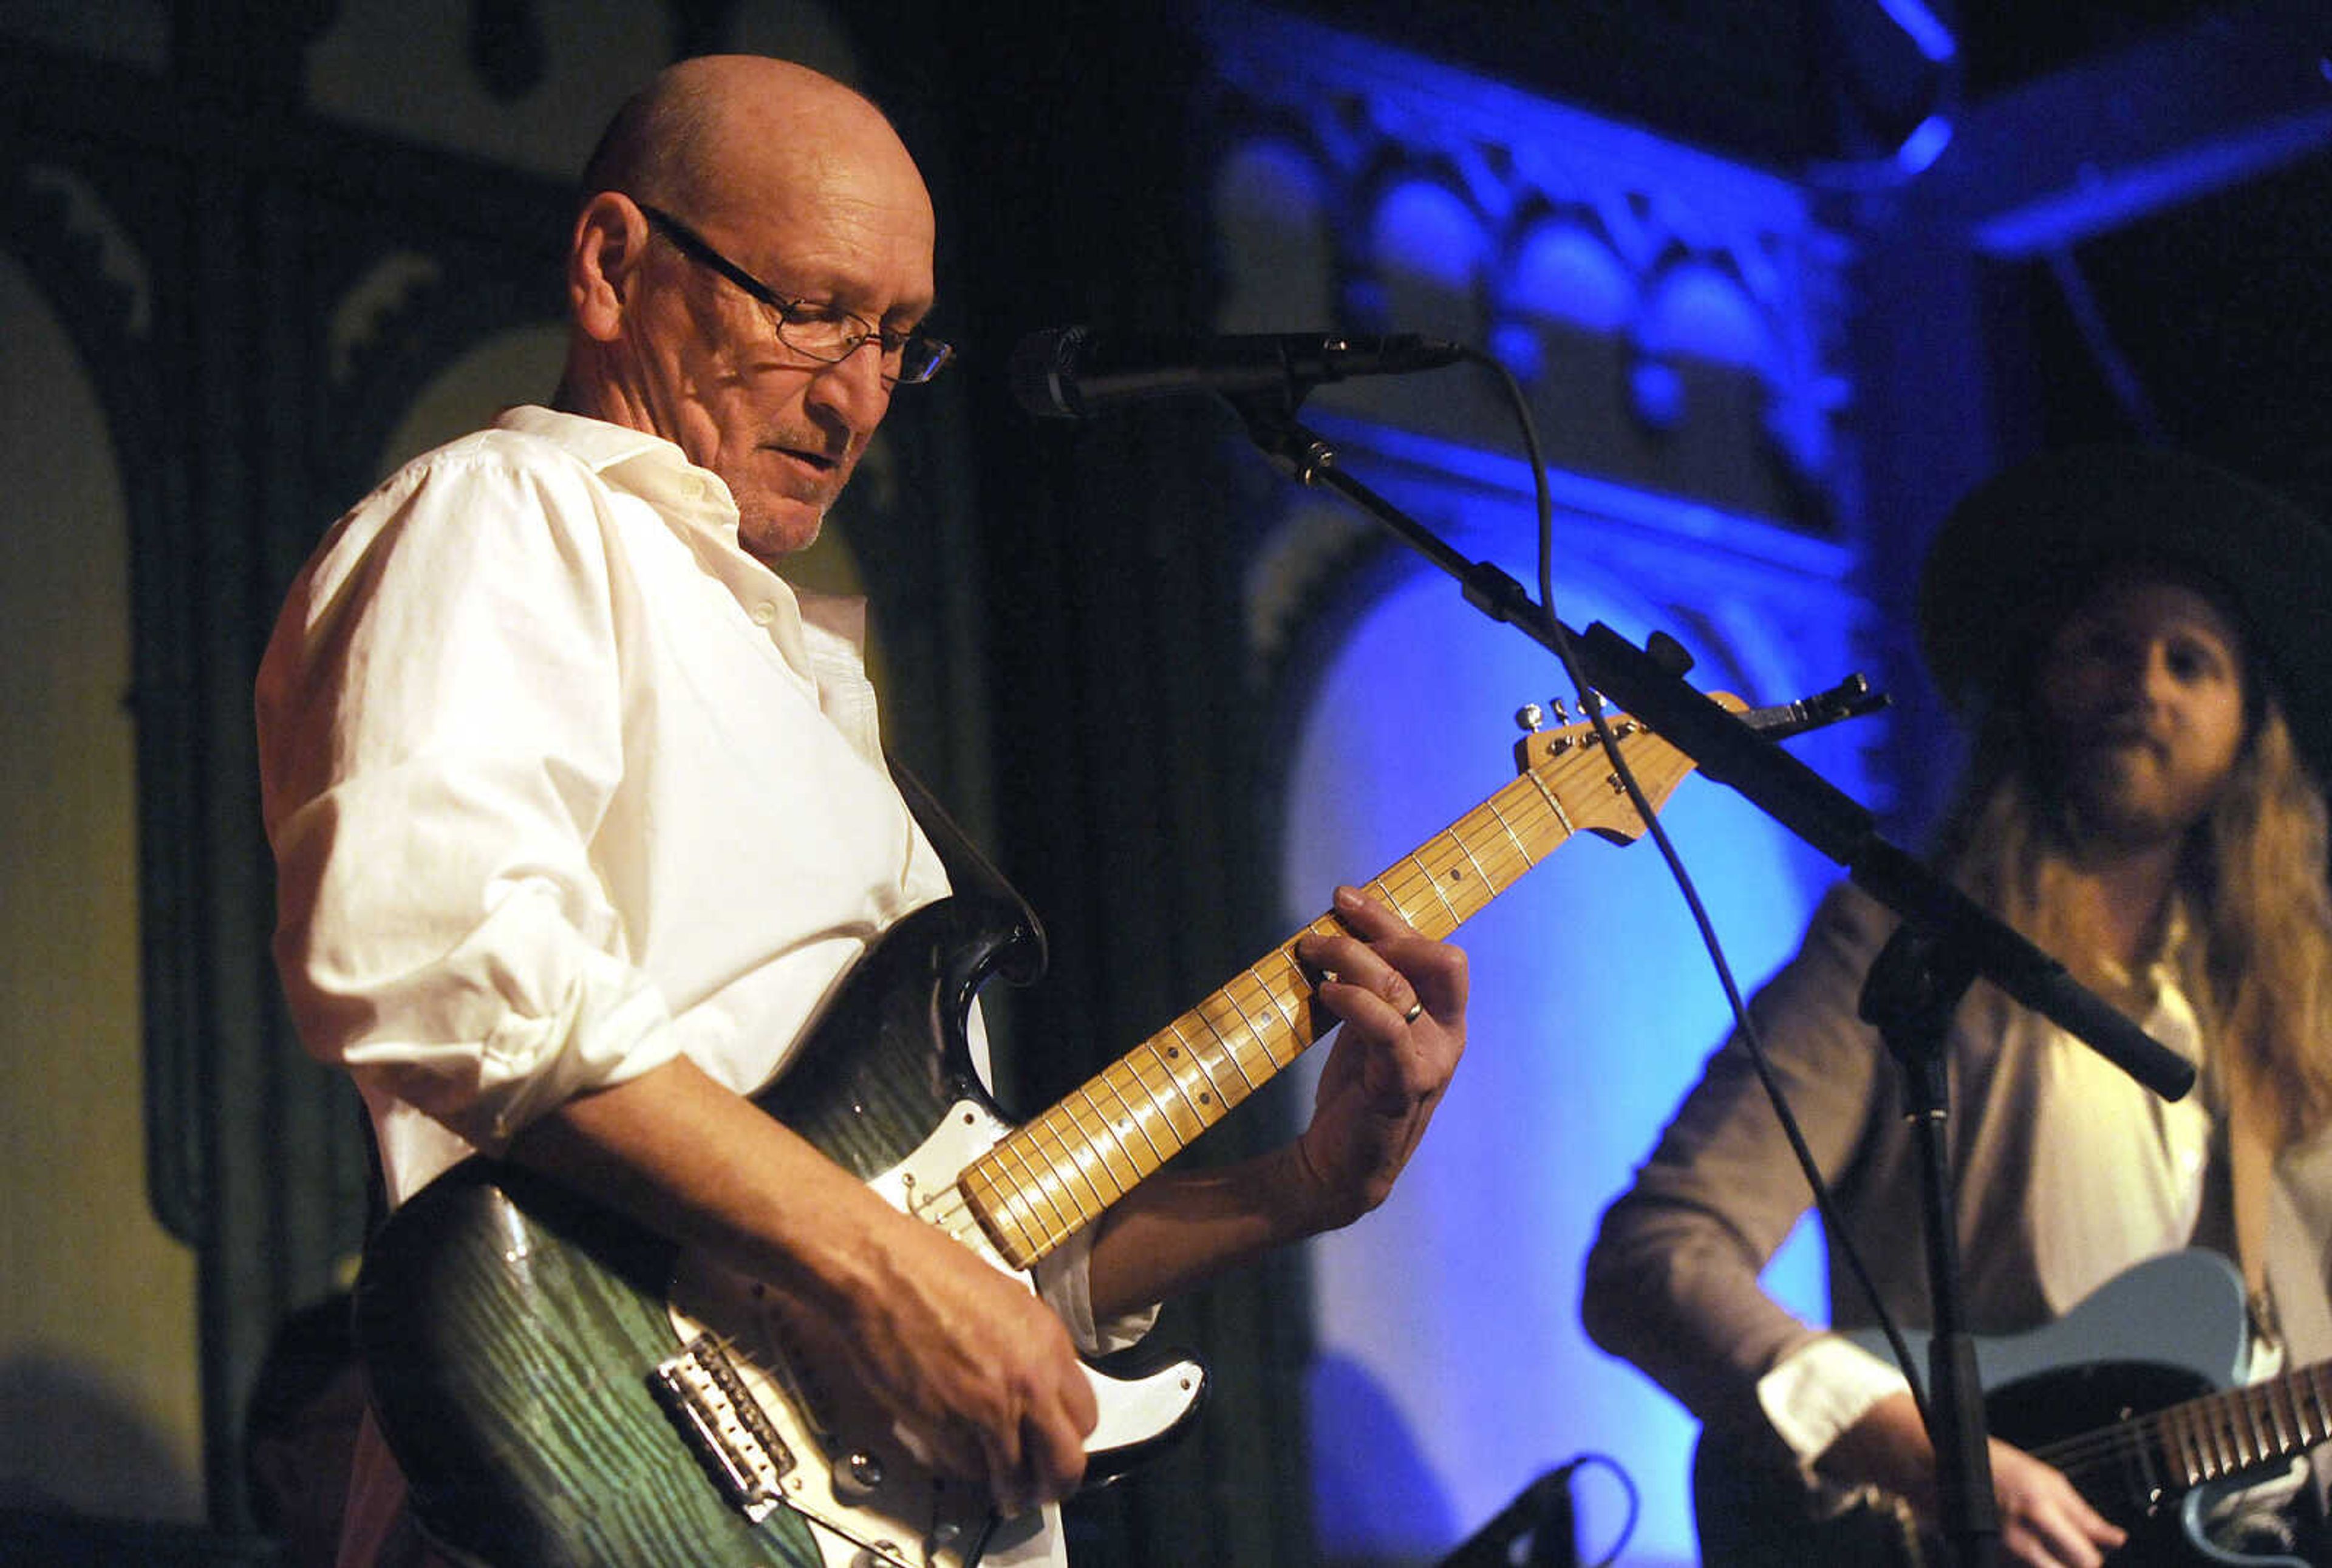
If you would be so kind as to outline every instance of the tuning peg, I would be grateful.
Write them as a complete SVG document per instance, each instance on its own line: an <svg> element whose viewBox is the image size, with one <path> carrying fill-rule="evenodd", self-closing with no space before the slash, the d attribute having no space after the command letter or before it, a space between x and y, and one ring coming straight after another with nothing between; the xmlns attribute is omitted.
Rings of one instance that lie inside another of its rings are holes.
<svg viewBox="0 0 2332 1568"><path fill-rule="evenodd" d="M1527 733L1537 733L1544 725L1545 714L1540 705L1534 703L1524 703L1515 712L1515 720L1518 727Z"/></svg>
<svg viewBox="0 0 2332 1568"><path fill-rule="evenodd" d="M1560 696L1551 699L1552 711L1554 721L1558 723L1567 723L1571 717L1564 701Z"/></svg>

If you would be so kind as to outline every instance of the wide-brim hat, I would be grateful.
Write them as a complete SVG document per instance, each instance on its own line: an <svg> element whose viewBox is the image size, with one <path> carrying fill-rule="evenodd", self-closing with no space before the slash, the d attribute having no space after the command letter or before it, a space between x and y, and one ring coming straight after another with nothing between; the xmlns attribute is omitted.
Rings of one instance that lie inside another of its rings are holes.
<svg viewBox="0 0 2332 1568"><path fill-rule="evenodd" d="M2239 620L2255 673L2265 677L2318 781L2332 779L2332 657L2322 645L2332 605L2332 528L2272 490L2189 454L2163 448L2085 445L2027 460L1977 486L1954 508L1936 534L1923 571L1917 609L1921 649L1940 692L1964 713L1976 713L2031 671L2042 633L2113 569L2159 567L2193 578L2217 595Z"/></svg>

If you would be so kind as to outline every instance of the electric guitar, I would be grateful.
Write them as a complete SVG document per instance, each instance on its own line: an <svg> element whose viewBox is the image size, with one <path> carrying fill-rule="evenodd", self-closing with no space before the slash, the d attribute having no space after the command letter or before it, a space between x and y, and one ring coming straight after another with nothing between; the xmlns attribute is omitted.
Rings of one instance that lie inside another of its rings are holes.
<svg viewBox="0 0 2332 1568"><path fill-rule="evenodd" d="M773 1294L521 1168L478 1156L448 1171L397 1209L370 1244L356 1293L357 1332L377 1420L405 1473L424 1532L454 1561L502 1568L665 1568L679 1563L810 1568L970 1568L999 1524L982 1488L932 1472L900 1439L825 1324L793 1312ZM908 1214L938 1227L1001 1269L1024 1273L1276 1075L1333 1026L1289 941L1027 1124L1009 1126L977 1081L963 1033L975 991L992 972L1022 981L1031 933L1007 899L959 893L902 919L852 970L814 1034L755 1102ZM1518 741L1520 775L1369 886L1426 935L1445 936L1578 831L1628 843L1644 831L1592 727L1579 722ZM1204 1387L1197 1362L1157 1357L1133 1368L1090 1369L1102 1420L1088 1442L1087 1484L1110 1480L1174 1436L1191 1417ZM1615 740L1655 808L1692 769L1690 759L1630 720L1613 720ZM1793 733L1877 705L1858 678L1809 702L1738 715L1766 732ZM1324 915L1306 931L1341 929Z"/></svg>
<svg viewBox="0 0 2332 1568"><path fill-rule="evenodd" d="M2209 1541L2204 1525L2219 1503L2332 1437L2332 1361L2245 1384L2239 1381L2247 1358L2248 1323L2242 1278L2219 1254L2194 1249L2146 1260L2111 1279L2056 1323L2025 1334L1976 1341L1988 1431L2060 1468L2098 1511L2131 1535L2107 1562L2115 1568L2233 1565L2253 1568L2308 1568L2297 1556L2226 1551ZM1869 1568L1948 1561L1890 1505L1873 1505L1820 1521L1809 1516L1805 1489L1795 1476L1716 1437L1705 1434L1695 1458L1693 1487L1706 1568ZM1846 1336L1884 1356L1885 1343L1873 1332ZM1928 1335L1908 1334L1911 1354L1923 1362Z"/></svg>

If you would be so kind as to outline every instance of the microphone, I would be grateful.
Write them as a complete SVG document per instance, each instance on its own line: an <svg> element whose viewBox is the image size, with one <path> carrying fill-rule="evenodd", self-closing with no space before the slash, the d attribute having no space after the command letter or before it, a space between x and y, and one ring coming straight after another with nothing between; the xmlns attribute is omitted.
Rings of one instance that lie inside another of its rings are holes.
<svg viewBox="0 0 2332 1568"><path fill-rule="evenodd" d="M1228 336L1105 335L1074 326L1035 332L1022 339L1012 354L1008 375L1014 396L1025 411L1042 417L1088 418L1123 403L1190 392L1238 393L1285 388L1300 391L1352 376L1403 373L1445 367L1465 356L1463 346L1408 334L1362 338L1325 332Z"/></svg>

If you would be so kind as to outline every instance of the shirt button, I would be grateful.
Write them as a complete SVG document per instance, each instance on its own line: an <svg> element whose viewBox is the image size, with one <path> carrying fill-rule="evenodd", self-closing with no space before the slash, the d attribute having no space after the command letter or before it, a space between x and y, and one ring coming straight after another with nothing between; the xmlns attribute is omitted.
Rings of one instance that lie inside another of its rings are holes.
<svg viewBox="0 0 2332 1568"><path fill-rule="evenodd" d="M772 602L763 601L753 605L750 612L752 619L760 626L767 626L773 622L777 615L776 606Z"/></svg>

